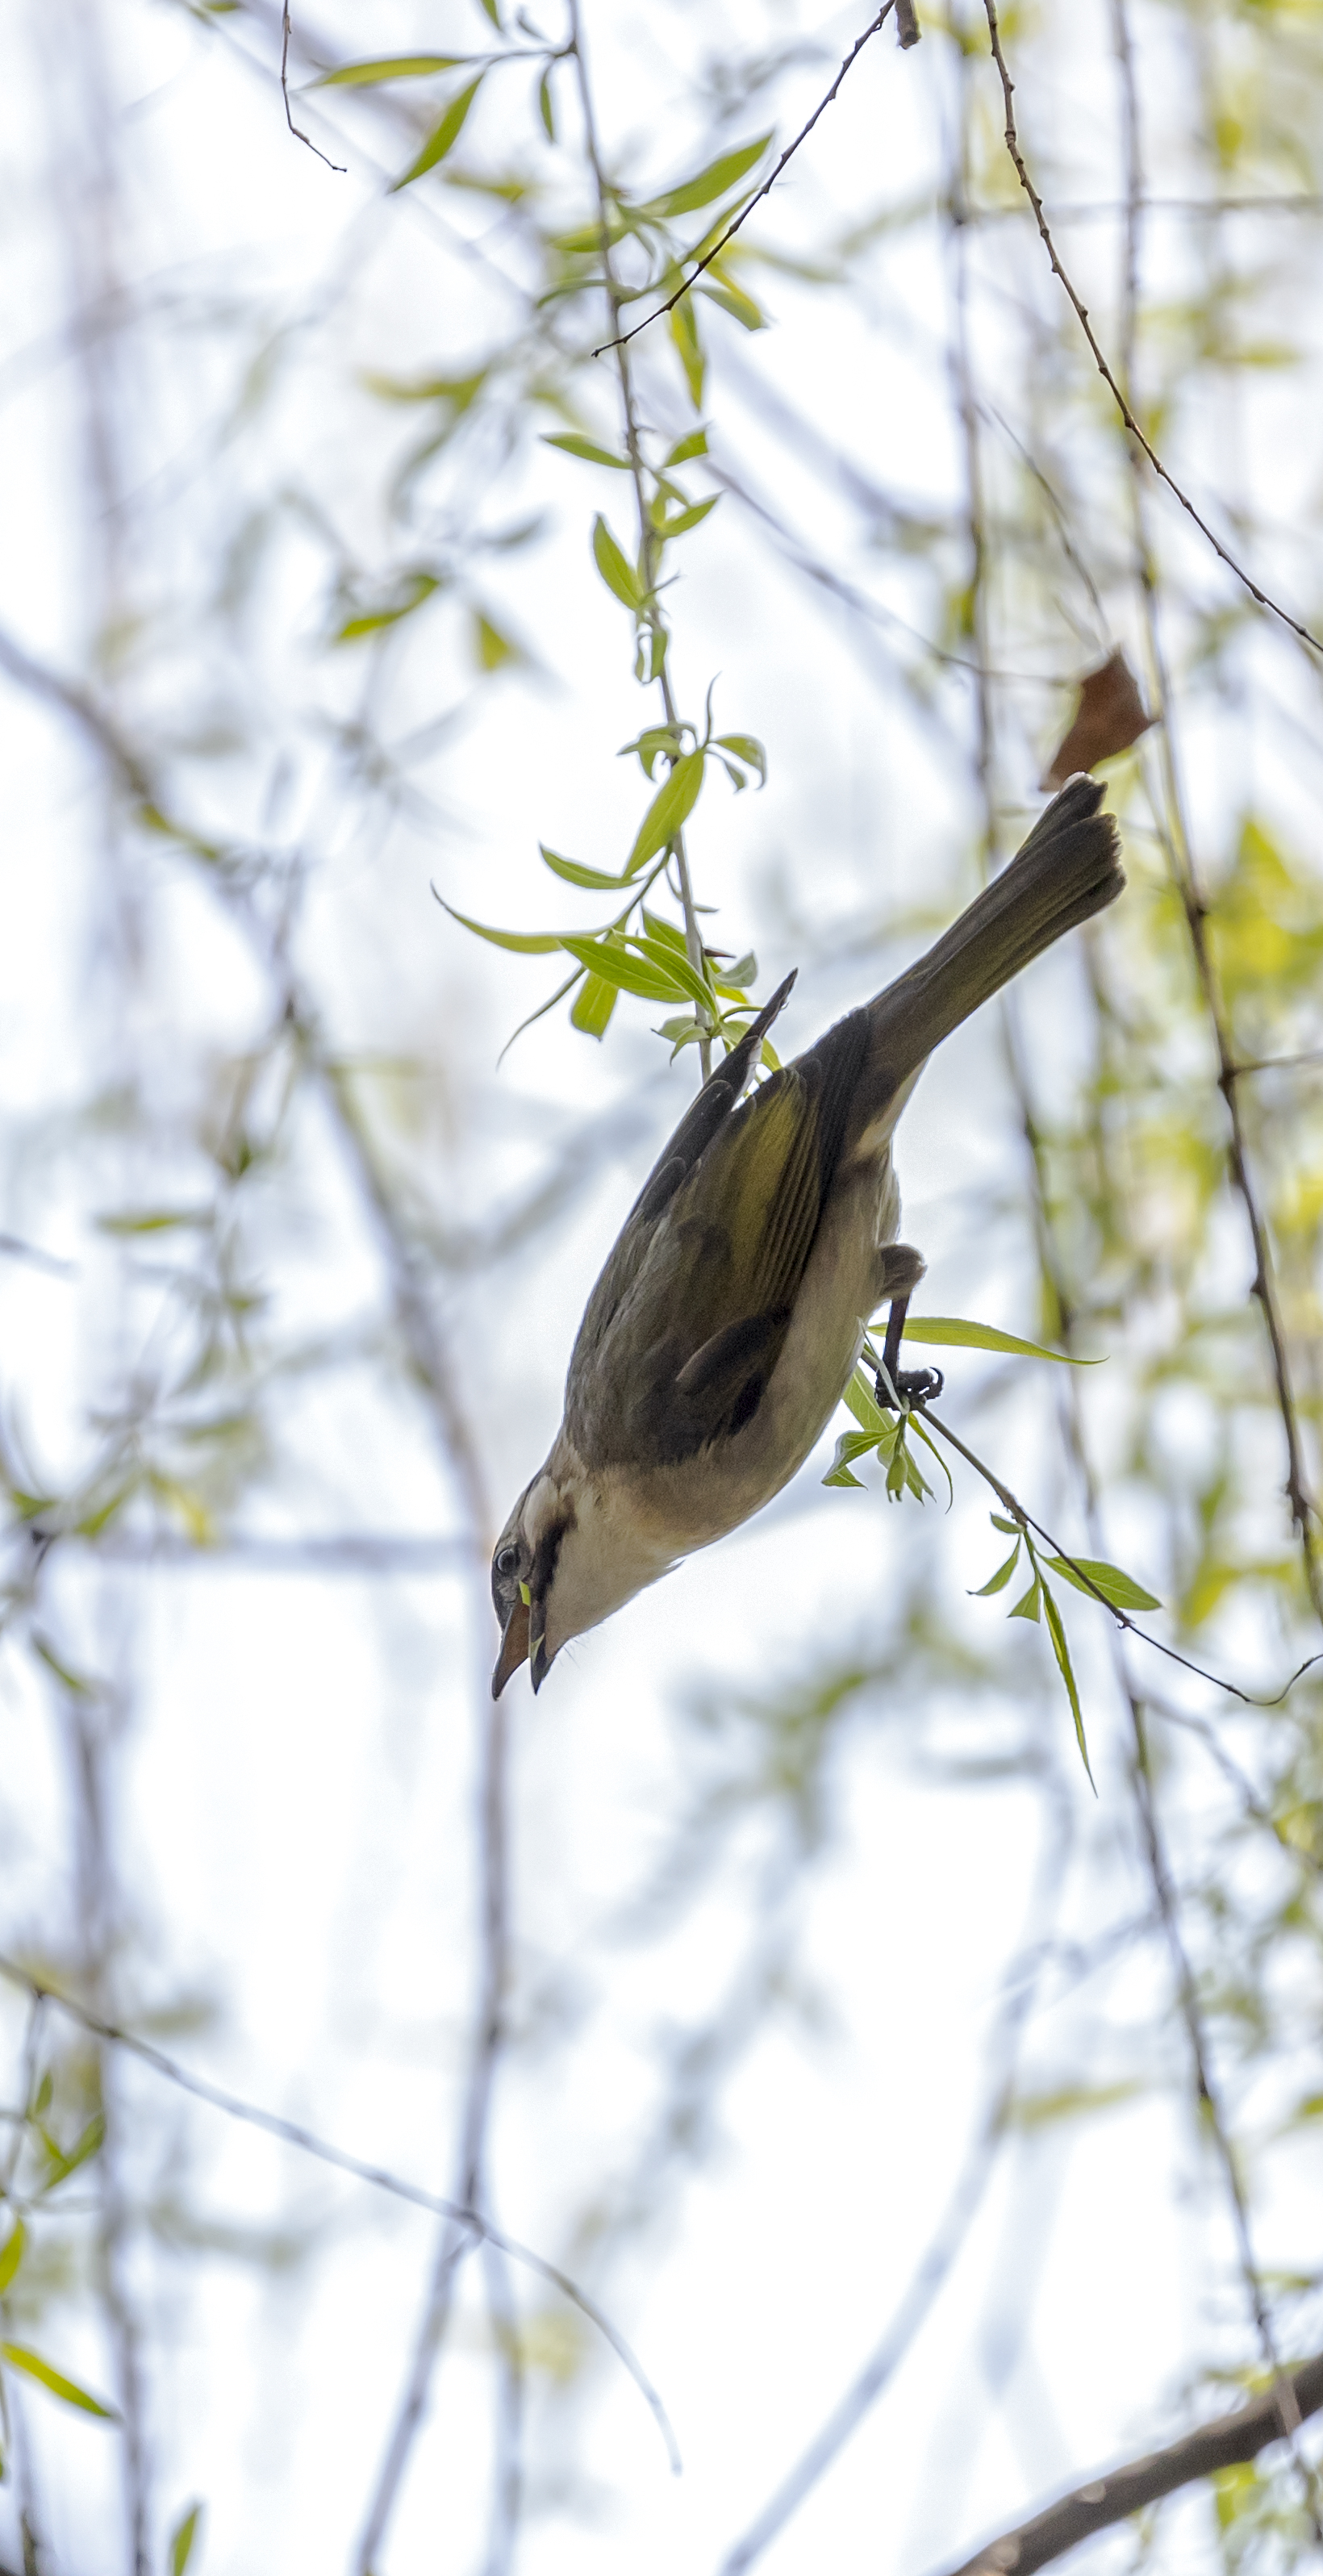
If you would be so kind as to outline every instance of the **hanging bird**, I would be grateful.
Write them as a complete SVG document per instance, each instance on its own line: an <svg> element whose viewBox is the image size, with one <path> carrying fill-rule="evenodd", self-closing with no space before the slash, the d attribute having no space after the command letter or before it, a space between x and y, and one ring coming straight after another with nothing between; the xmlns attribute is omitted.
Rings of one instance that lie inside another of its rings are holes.
<svg viewBox="0 0 1323 2576"><path fill-rule="evenodd" d="M795 977L788 977L691 1104L636 1200L590 1297L568 1367L563 1421L546 1459L516 1503L493 1555L492 1594L502 1632L493 1695L527 1657L535 1692L564 1643L598 1624L686 1555L733 1530L776 1495L810 1454L843 1394L879 1300L908 1298L926 1266L917 1251L896 1241L901 1211L890 1146L895 1124L932 1049L1061 935L1111 903L1124 888L1115 819L1098 811L1104 789L1082 773L1072 778L1045 811L1016 856L917 964L740 1100Z"/></svg>

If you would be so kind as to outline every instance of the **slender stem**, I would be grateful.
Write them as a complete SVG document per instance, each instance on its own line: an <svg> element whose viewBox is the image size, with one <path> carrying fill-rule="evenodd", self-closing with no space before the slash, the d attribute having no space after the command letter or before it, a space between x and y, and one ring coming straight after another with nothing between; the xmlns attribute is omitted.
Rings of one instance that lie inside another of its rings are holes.
<svg viewBox="0 0 1323 2576"><path fill-rule="evenodd" d="M1276 2394L1270 2391L1247 2405L1196 2429L1162 2451L1150 2453L1077 2488L1028 2521L985 2545L950 2576L1029 2576L1093 2536L1192 2483L1251 2460L1281 2436ZM1292 2401L1301 2417L1323 2410L1323 2355L1316 2355L1289 2373Z"/></svg>
<svg viewBox="0 0 1323 2576"><path fill-rule="evenodd" d="M1072 305L1098 369L1113 396L1129 435L1229 570L1255 600L1313 650L1323 655L1323 641L1261 589L1228 551L1167 468L1143 430L1097 338L1086 308L1060 259L1039 196L1030 176L1019 141L1013 107L1014 90L1002 46L996 0L984 0L993 56L1001 81L1006 122L1004 132L1007 149L1035 218L1036 225L1053 270Z"/></svg>
<svg viewBox="0 0 1323 2576"><path fill-rule="evenodd" d="M579 0L568 0L570 32L569 52L574 60L584 122L585 140L597 195L604 286L617 335L623 296L614 268L610 229L610 207L585 56ZM615 357L620 388L624 433L635 497L645 591L653 596L659 557L659 540L651 518L647 489L647 468L641 447L640 430L626 338L616 337L609 345ZM703 973L703 942L695 905L683 831L673 841L688 960L698 974ZM678 714L664 657L657 677L668 726L677 726ZM698 1041L702 1081L711 1071L711 1027ZM660 614L653 603L646 613L647 631L654 642L666 634Z"/></svg>

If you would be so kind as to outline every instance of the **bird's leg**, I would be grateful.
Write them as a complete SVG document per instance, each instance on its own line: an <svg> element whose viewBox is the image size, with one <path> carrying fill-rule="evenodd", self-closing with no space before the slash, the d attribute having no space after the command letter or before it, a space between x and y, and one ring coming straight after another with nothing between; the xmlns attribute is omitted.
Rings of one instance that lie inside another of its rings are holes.
<svg viewBox="0 0 1323 2576"><path fill-rule="evenodd" d="M943 1392L944 1378L941 1371L926 1367L910 1371L901 1371L898 1366L901 1340L910 1297L907 1292L892 1298L881 1360L876 1379L876 1398L879 1404L885 1403L902 1412L936 1399Z"/></svg>

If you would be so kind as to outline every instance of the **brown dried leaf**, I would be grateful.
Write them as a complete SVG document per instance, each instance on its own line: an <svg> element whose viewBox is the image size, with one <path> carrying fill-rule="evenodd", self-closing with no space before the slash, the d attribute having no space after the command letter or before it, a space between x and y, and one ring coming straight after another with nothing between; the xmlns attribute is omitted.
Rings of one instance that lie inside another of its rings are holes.
<svg viewBox="0 0 1323 2576"><path fill-rule="evenodd" d="M1130 747L1156 720L1147 713L1122 648L1118 646L1104 664L1081 680L1075 717L1043 777L1043 788L1060 788L1072 774L1093 769L1099 762Z"/></svg>

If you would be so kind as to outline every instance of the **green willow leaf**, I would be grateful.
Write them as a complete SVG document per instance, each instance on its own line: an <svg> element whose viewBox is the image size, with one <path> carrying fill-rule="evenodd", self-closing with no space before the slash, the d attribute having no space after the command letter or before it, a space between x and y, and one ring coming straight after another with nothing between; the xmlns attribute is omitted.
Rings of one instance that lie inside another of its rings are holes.
<svg viewBox="0 0 1323 2576"><path fill-rule="evenodd" d="M26 2244L26 2232L21 2219L16 2219L13 2227L0 2252L0 2297L6 2293L13 2281L21 2263Z"/></svg>
<svg viewBox="0 0 1323 2576"><path fill-rule="evenodd" d="M719 157L692 178L637 210L642 214L668 219L699 209L713 202L736 184L760 159L772 138L770 131L751 143Z"/></svg>
<svg viewBox="0 0 1323 2576"><path fill-rule="evenodd" d="M1042 1588L1040 1580L1036 1574L1033 1581L1009 1614L1013 1618L1024 1618L1037 1623L1039 1619Z"/></svg>
<svg viewBox="0 0 1323 2576"><path fill-rule="evenodd" d="M625 934L631 946L660 971L676 977L691 1000L709 1016L713 1015L712 994L705 980L692 965L682 947L678 948L671 940L664 941L635 934Z"/></svg>
<svg viewBox="0 0 1323 2576"><path fill-rule="evenodd" d="M1073 1366L1090 1366L1103 1364L1054 1351L986 1325L962 1319L907 1315L903 1329L903 1337L924 1345L968 1347L1017 1356L1028 1356Z"/></svg>
<svg viewBox="0 0 1323 2576"><path fill-rule="evenodd" d="M694 807L703 784L705 761L702 751L695 751L679 757L648 808L625 867L626 877L632 877L676 837Z"/></svg>
<svg viewBox="0 0 1323 2576"><path fill-rule="evenodd" d="M1020 1542L1017 1536L1016 1544L1010 1554L987 1582L971 1593L970 1597L987 1597L1001 1591L1008 1584L1019 1560L1020 1552Z"/></svg>
<svg viewBox="0 0 1323 2576"><path fill-rule="evenodd" d="M169 2576L183 2576L193 2550L202 2511L201 2503L196 2503L182 2516L171 2537L169 2548Z"/></svg>
<svg viewBox="0 0 1323 2576"><path fill-rule="evenodd" d="M600 1041L604 1036L619 996L617 987L595 972L588 972L570 1015L571 1024L579 1031Z"/></svg>
<svg viewBox="0 0 1323 2576"><path fill-rule="evenodd" d="M649 1001L676 1002L686 998L684 986L669 972L634 954L631 949L607 939L563 937L557 944L593 974L624 990Z"/></svg>
<svg viewBox="0 0 1323 2576"><path fill-rule="evenodd" d="M620 891L629 881L625 875L613 875L584 866L550 850L547 845L539 844L541 856L550 870L566 882L594 891Z"/></svg>
<svg viewBox="0 0 1323 2576"><path fill-rule="evenodd" d="M120 2421L116 2410L100 2401L29 2348L5 2341L0 2347L0 2354L12 2367L43 2385L53 2394L69 2405L108 2421Z"/></svg>
<svg viewBox="0 0 1323 2576"><path fill-rule="evenodd" d="M843 1432L837 1438L831 1467L822 1480L823 1486L846 1487L863 1490L862 1481L851 1472L851 1462L876 1449L876 1437L868 1431Z"/></svg>
<svg viewBox="0 0 1323 2576"><path fill-rule="evenodd" d="M1106 1562L1081 1556L1072 1560L1059 1556L1047 1556L1042 1560L1056 1573L1088 1597L1095 1599L1100 1592L1111 1606L1126 1610L1150 1610L1160 1608L1162 1603L1121 1569ZM1090 1578L1089 1582L1082 1581L1081 1575Z"/></svg>
<svg viewBox="0 0 1323 2576"><path fill-rule="evenodd" d="M883 1412L874 1399L872 1390L861 1366L857 1366L844 1391L844 1401L863 1429L869 1431L874 1441L891 1431L893 1427L892 1417Z"/></svg>
<svg viewBox="0 0 1323 2576"><path fill-rule="evenodd" d="M708 454L708 443L706 430L700 427L679 440L671 449L664 460L663 470Z"/></svg>
<svg viewBox="0 0 1323 2576"><path fill-rule="evenodd" d="M727 313L750 333L767 328L766 318L756 301L744 290L727 281L713 280L710 273L701 282L698 291Z"/></svg>
<svg viewBox="0 0 1323 2576"><path fill-rule="evenodd" d="M579 459L626 472L632 471L629 458L617 455L578 433L567 432L555 434L544 434L540 442Z"/></svg>
<svg viewBox="0 0 1323 2576"><path fill-rule="evenodd" d="M412 164L393 183L389 193L396 193L440 164L448 155L458 140L484 76L480 75L453 98Z"/></svg>
<svg viewBox="0 0 1323 2576"><path fill-rule="evenodd" d="M990 1521L995 1528L1004 1534L1013 1535L1021 1534L1020 1524L1016 1521L1008 1519L996 1513L989 1513Z"/></svg>
<svg viewBox="0 0 1323 2576"><path fill-rule="evenodd" d="M767 758L765 748L758 738L742 733L734 733L716 738L717 746L729 752L736 758L757 771L760 783L765 785L767 774Z"/></svg>
<svg viewBox="0 0 1323 2576"><path fill-rule="evenodd" d="M437 900L453 919L484 940L501 948L520 954L542 954L555 952L564 944L558 934L528 934L504 931L485 925L461 913L438 896Z"/></svg>
<svg viewBox="0 0 1323 2576"><path fill-rule="evenodd" d="M685 295L669 315L669 331L680 357L691 399L696 410L702 408L705 377L705 363L692 297Z"/></svg>
<svg viewBox="0 0 1323 2576"><path fill-rule="evenodd" d="M592 551L600 573L607 586L622 603L635 612L642 607L645 594L635 569L625 556L612 534L604 518L599 513L593 522Z"/></svg>
<svg viewBox="0 0 1323 2576"><path fill-rule="evenodd" d="M49 2168L41 2184L43 2193L53 2190L99 2151L105 2136L105 2116L98 2111L89 2121L74 2146L66 2155L55 2142L42 2132L49 2159Z"/></svg>
<svg viewBox="0 0 1323 2576"><path fill-rule="evenodd" d="M1080 1701L1064 1627L1057 1604L1045 1582L1042 1586L1043 1605L1054 1654L1066 1689L1073 1717L1078 1747L1090 1785L1096 1789L1089 1759Z"/></svg>
<svg viewBox="0 0 1323 2576"><path fill-rule="evenodd" d="M655 520L658 533L665 541L684 534L701 523L715 509L723 495L715 494L678 512L669 518Z"/></svg>
<svg viewBox="0 0 1323 2576"><path fill-rule="evenodd" d="M538 108L540 118L549 141L554 144L556 137L554 113L551 94L550 69L549 64L541 79L538 92Z"/></svg>
<svg viewBox="0 0 1323 2576"><path fill-rule="evenodd" d="M346 65L320 76L311 86L366 86L401 78L423 77L464 65L475 58L466 55L419 54L362 61Z"/></svg>

